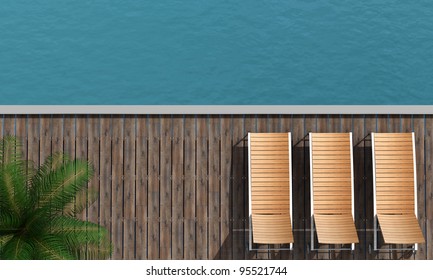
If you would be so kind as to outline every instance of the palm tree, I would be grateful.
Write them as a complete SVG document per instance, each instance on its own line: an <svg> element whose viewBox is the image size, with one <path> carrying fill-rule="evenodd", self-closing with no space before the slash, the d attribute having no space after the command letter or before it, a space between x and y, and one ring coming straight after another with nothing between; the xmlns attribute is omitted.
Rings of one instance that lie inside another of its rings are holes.
<svg viewBox="0 0 433 280"><path fill-rule="evenodd" d="M87 161L79 160L72 160L60 153L53 154L37 170L33 165L23 159L22 148L16 138L8 136L0 140L0 259L105 259L110 257L112 249L107 230L99 225L77 219L76 215L83 210L96 199L95 192L90 192L86 186L93 174L93 167Z"/></svg>

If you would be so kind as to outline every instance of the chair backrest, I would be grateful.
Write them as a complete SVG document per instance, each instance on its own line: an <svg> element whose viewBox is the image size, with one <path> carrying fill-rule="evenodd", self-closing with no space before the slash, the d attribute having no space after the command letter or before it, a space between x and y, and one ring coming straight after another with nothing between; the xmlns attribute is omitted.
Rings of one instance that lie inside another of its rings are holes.
<svg viewBox="0 0 433 280"><path fill-rule="evenodd" d="M310 150L311 194L311 211L315 214L350 214L354 217L353 182L353 166L352 137L351 133L310 133Z"/></svg>
<svg viewBox="0 0 433 280"><path fill-rule="evenodd" d="M375 214L401 214L416 213L416 168L414 133L372 133L374 186L375 190Z"/></svg>
<svg viewBox="0 0 433 280"><path fill-rule="evenodd" d="M291 140L290 133L250 133L249 136L250 149L249 153L250 165L250 179L251 203L250 208L253 214L291 214L291 153Z"/></svg>

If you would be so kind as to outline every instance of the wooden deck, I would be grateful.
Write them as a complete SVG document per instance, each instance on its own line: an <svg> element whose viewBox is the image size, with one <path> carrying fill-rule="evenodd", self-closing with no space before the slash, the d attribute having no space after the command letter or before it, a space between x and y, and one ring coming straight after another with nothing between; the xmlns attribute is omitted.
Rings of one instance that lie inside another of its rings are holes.
<svg viewBox="0 0 433 280"><path fill-rule="evenodd" d="M113 259L377 259L396 259L400 258L433 259L433 134L433 116L429 115L257 115L202 115L196 116L184 115L100 115L3 115L0 124L2 135L17 135L23 141L26 157L40 164L51 152L62 151L78 158L86 158L94 164L96 172L91 184L100 190L99 199L84 213L82 218L97 222L109 229L114 246ZM383 253L370 252L369 248L373 243L373 197L371 155L371 142L363 139L371 132L408 132L415 131L417 169L419 221L427 242L420 245L416 255L396 251ZM307 142L303 141L308 132L346 132L353 131L355 186L355 221L360 243L356 247L354 254L340 251L317 253L309 251L310 222L309 183L309 159ZM292 132L293 154L293 215L295 243L293 251L247 252L248 233L248 191L247 154L246 143L241 140L249 132Z"/></svg>

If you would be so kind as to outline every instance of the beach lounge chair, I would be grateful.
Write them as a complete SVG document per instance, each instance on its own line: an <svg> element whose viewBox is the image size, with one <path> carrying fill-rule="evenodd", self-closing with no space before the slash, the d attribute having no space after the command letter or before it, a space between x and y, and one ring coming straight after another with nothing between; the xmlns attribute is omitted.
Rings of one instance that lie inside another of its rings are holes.
<svg viewBox="0 0 433 280"><path fill-rule="evenodd" d="M291 133L248 133L249 175L249 249L253 251L253 243L258 244L290 244L290 249L292 249L294 240L292 230L292 205L291 201L292 195L291 148Z"/></svg>
<svg viewBox="0 0 433 280"><path fill-rule="evenodd" d="M384 242L388 244L413 244L412 249L417 250L417 243L424 243L425 241L417 219L417 196L415 138L414 133L371 133L372 144L374 203L374 249L378 251L377 224L379 223Z"/></svg>
<svg viewBox="0 0 433 280"><path fill-rule="evenodd" d="M336 245L351 244L350 250L354 250L354 244L359 242L358 237L354 223L354 191L353 168L353 158L352 137L352 133L310 133L309 138L310 160L310 172L311 218L311 250L321 250L314 247L315 241L315 231L317 231L317 239L320 244L332 244Z"/></svg>

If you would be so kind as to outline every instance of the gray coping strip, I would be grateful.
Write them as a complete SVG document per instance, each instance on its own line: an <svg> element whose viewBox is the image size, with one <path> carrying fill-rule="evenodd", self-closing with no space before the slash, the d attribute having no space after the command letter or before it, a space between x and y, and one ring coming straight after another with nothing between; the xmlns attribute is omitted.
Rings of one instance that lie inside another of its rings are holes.
<svg viewBox="0 0 433 280"><path fill-rule="evenodd" d="M238 105L0 105L0 114L62 114L124 114L128 115L143 114L174 114L189 115L202 114L206 115L219 114L433 114L433 105L335 105Z"/></svg>

